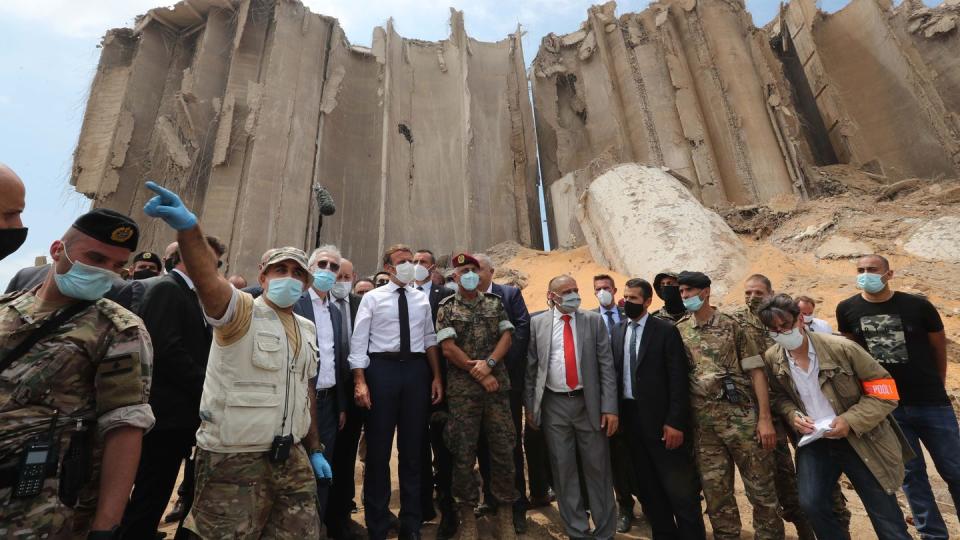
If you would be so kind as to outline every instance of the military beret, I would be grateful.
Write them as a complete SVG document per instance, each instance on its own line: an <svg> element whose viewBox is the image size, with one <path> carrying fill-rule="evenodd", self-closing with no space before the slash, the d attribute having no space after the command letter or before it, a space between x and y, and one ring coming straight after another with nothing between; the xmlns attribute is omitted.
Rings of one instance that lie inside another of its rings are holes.
<svg viewBox="0 0 960 540"><path fill-rule="evenodd" d="M132 252L137 248L139 236L139 229L135 221L123 214L105 208L97 208L77 218L71 227L99 241L107 244L125 248Z"/></svg>
<svg viewBox="0 0 960 540"><path fill-rule="evenodd" d="M700 289L709 287L711 284L710 278L705 274L701 272L684 271L679 273L678 278L678 284Z"/></svg>
<svg viewBox="0 0 960 540"><path fill-rule="evenodd" d="M479 266L479 262L473 256L468 253L463 252L453 257L452 262L453 267L456 268L469 264L471 264L475 266Z"/></svg>
<svg viewBox="0 0 960 540"><path fill-rule="evenodd" d="M137 254L133 259L133 263L144 261L156 264L159 266L161 265L160 257L156 254L148 251L144 251Z"/></svg>

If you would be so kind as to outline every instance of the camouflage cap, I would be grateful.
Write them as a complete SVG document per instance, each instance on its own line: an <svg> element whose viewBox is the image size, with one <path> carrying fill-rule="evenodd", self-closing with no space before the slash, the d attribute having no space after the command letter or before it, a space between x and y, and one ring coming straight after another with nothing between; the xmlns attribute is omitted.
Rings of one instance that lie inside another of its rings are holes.
<svg viewBox="0 0 960 540"><path fill-rule="evenodd" d="M271 249L265 252L261 259L261 266L260 271L262 272L271 265L286 260L290 260L295 262L303 269L307 276L306 288L312 286L313 278L312 274L309 269L307 258L305 252L295 247L288 246L284 247Z"/></svg>

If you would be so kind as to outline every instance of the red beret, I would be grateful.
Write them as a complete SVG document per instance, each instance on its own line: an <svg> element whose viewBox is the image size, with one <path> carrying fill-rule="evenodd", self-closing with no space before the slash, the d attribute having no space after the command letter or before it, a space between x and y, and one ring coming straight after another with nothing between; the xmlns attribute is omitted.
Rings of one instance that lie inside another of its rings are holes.
<svg viewBox="0 0 960 540"><path fill-rule="evenodd" d="M455 268L469 264L472 264L476 266L480 266L478 261L473 256L468 253L463 252L453 257L452 262L454 268Z"/></svg>

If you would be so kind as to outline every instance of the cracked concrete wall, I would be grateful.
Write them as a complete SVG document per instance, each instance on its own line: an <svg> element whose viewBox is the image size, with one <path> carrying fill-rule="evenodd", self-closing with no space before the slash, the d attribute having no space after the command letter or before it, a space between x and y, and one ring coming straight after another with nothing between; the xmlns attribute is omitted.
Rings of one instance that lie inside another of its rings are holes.
<svg viewBox="0 0 960 540"><path fill-rule="evenodd" d="M388 244L402 241L444 252L460 249L481 249L510 239L535 248L542 245L537 189L538 173L533 126L519 31L496 43L479 42L465 35L462 12L451 11L451 38L435 43L402 38L388 25L375 29L372 49L349 45L336 19L314 14L295 0L194 0L151 11L132 28L107 33L75 154L71 183L99 206L126 212L143 224L142 248L159 250L174 237L165 226L142 215L142 205L150 195L142 183L150 178L181 193L186 203L197 212L205 230L228 243L228 272L254 277L261 253L273 246L292 245L309 250L321 243L336 242L364 273L379 267L379 255ZM336 215L321 217L313 191L318 185L328 188L339 206Z"/></svg>
<svg viewBox="0 0 960 540"><path fill-rule="evenodd" d="M960 173L960 128L957 92L960 75L956 33L957 1L949 0L939 9L924 8L919 2L907 1L895 11L890 0L853 0L843 10L826 15L817 9L815 0L792 0L783 12L782 30L788 32L802 62L807 81L829 135L832 146L841 162L862 166L893 180L914 177L955 176Z"/></svg>
<svg viewBox="0 0 960 540"><path fill-rule="evenodd" d="M794 156L803 152L803 146L783 116L797 117L790 109L789 91L769 64L769 46L752 25L741 0L663 0L640 12L615 17L615 2L589 8L587 21L574 33L545 36L531 70L543 179L546 187L568 174L591 165L633 162L667 167L687 179L692 192L706 205L758 203L802 189L802 173Z"/></svg>

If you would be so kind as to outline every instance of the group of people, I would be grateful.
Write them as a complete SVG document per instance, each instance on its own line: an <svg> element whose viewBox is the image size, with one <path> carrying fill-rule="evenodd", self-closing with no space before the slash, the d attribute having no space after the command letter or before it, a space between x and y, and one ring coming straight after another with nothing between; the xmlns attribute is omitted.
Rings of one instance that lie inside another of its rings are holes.
<svg viewBox="0 0 960 540"><path fill-rule="evenodd" d="M734 493L734 470L740 470L757 539L784 538L784 520L793 524L800 538L849 538L850 513L838 481L845 473L862 502L879 539L911 538L895 495L902 487L923 538L948 538L947 529L932 492L923 456L925 447L956 503L960 494L960 429L945 389L947 338L935 307L923 297L893 290L890 262L879 254L862 257L856 264L859 293L837 305L838 334L814 314L813 298L776 293L769 279L756 273L744 282L744 306L723 312L711 302L711 278L700 271L662 272L651 281L633 277L619 288L610 275L598 275L584 292L570 275L555 276L548 285L546 310L529 315L520 289L493 283L494 265L485 254L455 253L444 277L432 252L397 244L384 251L381 273L362 279L334 245L306 252L287 246L264 252L254 286L220 272L225 246L204 231L177 194L151 182L145 215L161 219L177 233L163 255L137 251L139 225L126 215L98 208L82 216L50 248L51 264L18 273L0 304L0 538L154 538L183 466L176 514L178 538L386 538L392 529L402 538L421 538L421 525L439 518L438 538L479 539L477 516L490 514L495 538L510 539L525 531L527 509L556 502L568 537L609 539L632 528L637 501L656 538L705 539L704 505L715 539L741 538L741 517ZM13 252L26 235L17 210L2 208L1 255ZM396 437L400 514L391 513L391 455ZM581 293L596 295L600 308L581 309ZM362 491L354 483L358 454L363 461ZM0 167L0 194L12 174ZM359 501L366 524L351 518ZM650 312L656 294L664 307Z"/></svg>

